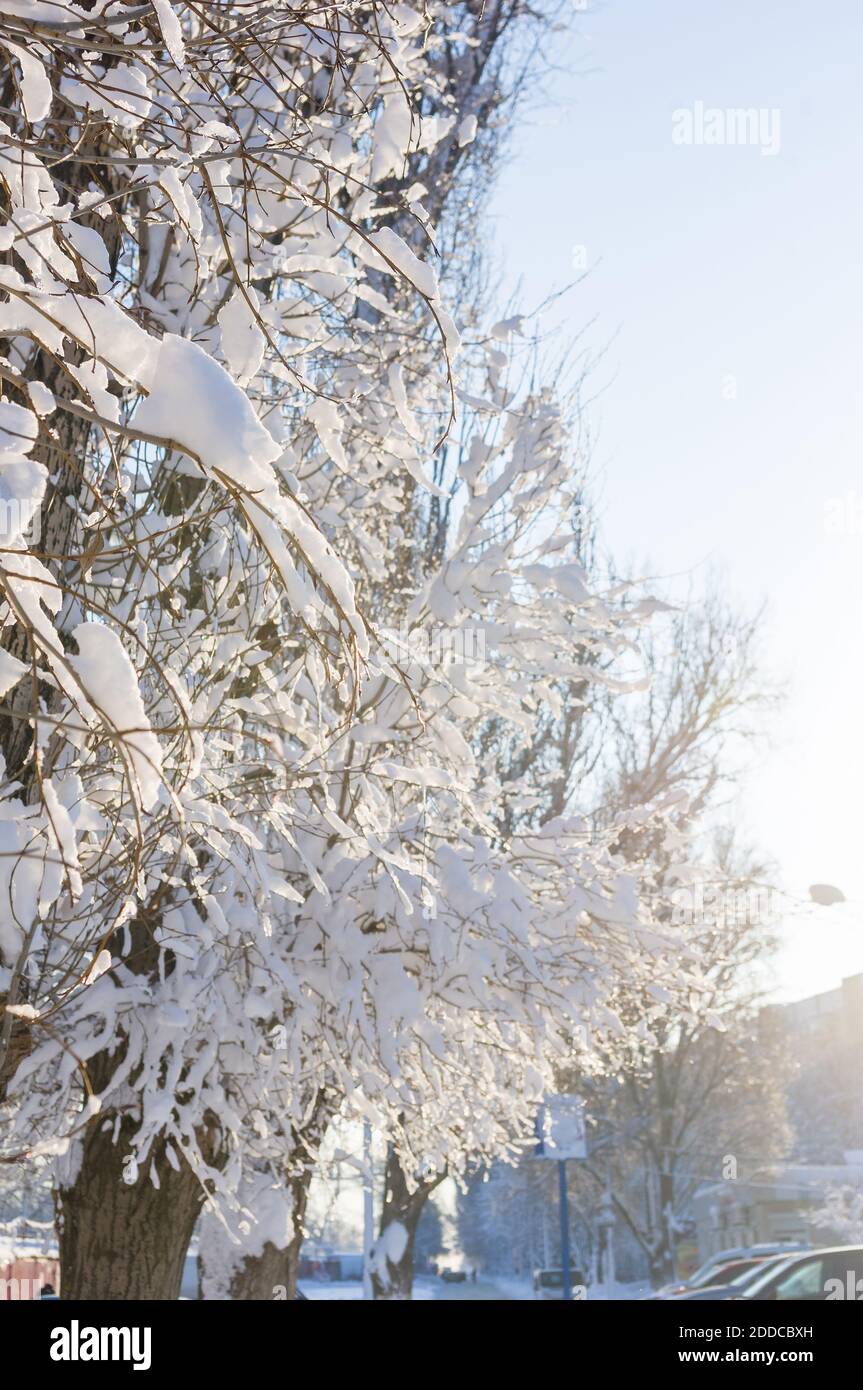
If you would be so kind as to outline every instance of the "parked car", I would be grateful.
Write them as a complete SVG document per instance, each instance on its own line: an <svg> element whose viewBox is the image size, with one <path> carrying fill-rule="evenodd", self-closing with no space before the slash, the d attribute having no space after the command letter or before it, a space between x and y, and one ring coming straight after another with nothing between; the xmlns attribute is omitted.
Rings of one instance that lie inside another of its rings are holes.
<svg viewBox="0 0 863 1390"><path fill-rule="evenodd" d="M563 1270L559 1268L535 1269L533 1277L533 1295L535 1299L544 1300L560 1300L563 1295L564 1277ZM577 1268L572 1268L570 1274L570 1284L573 1289L585 1285L585 1278L583 1272Z"/></svg>
<svg viewBox="0 0 863 1390"><path fill-rule="evenodd" d="M650 1300L662 1299L678 1295L687 1291L705 1287L715 1282L714 1277L720 1269L736 1260L782 1255L811 1249L811 1244L800 1242L777 1242L730 1248L717 1252L711 1256L691 1275L686 1279L667 1284L646 1297Z"/></svg>
<svg viewBox="0 0 863 1390"><path fill-rule="evenodd" d="M738 1294L734 1295L734 1301L863 1301L863 1246L840 1246L813 1250L804 1255L794 1255L773 1265Z"/></svg>
<svg viewBox="0 0 863 1390"><path fill-rule="evenodd" d="M786 1261L787 1255L780 1256L762 1256L756 1261L748 1261L734 1262L739 1269L734 1278L726 1282L718 1282L670 1296L673 1301L705 1301L709 1300L724 1301L737 1297L756 1280L762 1278L767 1269ZM722 1271L723 1276L734 1267L724 1267Z"/></svg>
<svg viewBox="0 0 863 1390"><path fill-rule="evenodd" d="M465 1270L459 1269L446 1268L441 1271L441 1279L446 1282L465 1282L467 1279L467 1274Z"/></svg>

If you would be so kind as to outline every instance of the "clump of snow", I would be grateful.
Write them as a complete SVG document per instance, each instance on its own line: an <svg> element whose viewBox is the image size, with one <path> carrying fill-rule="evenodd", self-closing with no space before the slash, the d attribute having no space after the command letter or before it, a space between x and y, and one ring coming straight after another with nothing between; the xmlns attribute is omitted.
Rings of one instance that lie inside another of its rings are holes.
<svg viewBox="0 0 863 1390"><path fill-rule="evenodd" d="M28 383L28 390L33 407L39 417L45 417L53 413L56 407L56 402L53 392L41 382L33 380Z"/></svg>
<svg viewBox="0 0 863 1390"><path fill-rule="evenodd" d="M386 1226L369 1253L369 1268L384 1288L391 1286L390 1266L398 1266L406 1251L408 1240L408 1232L403 1222L393 1221Z"/></svg>
<svg viewBox="0 0 863 1390"><path fill-rule="evenodd" d="M146 72L140 65L121 62L105 71L97 66L93 71L93 76L86 84L74 78L64 77L61 81L60 90L64 98L72 104L102 113L120 127L132 129L148 118L152 108L152 97Z"/></svg>
<svg viewBox="0 0 863 1390"><path fill-rule="evenodd" d="M293 1239L293 1204L288 1188L274 1180L269 1173L256 1173L241 1182L236 1208L227 1212L213 1207L205 1208L201 1221L199 1248L201 1272L201 1296L208 1300L229 1300L232 1279L247 1258L259 1258L267 1244L284 1251Z"/></svg>
<svg viewBox="0 0 863 1390"><path fill-rule="evenodd" d="M218 314L221 336L221 346L223 355L233 376L242 384L248 383L256 374L263 359L266 340L256 320L255 314L260 306L259 297L251 285L244 292L238 287L228 301L223 305Z"/></svg>
<svg viewBox="0 0 863 1390"><path fill-rule="evenodd" d="M158 798L162 779L162 756L159 742L149 723L133 665L118 636L112 629L98 623L81 623L72 632L78 647L78 655L70 655L67 659L81 683L91 717L96 710L98 719L106 721L116 733L129 759L144 810L151 810Z"/></svg>
<svg viewBox="0 0 863 1390"><path fill-rule="evenodd" d="M156 12L162 34L167 48L178 70L182 70L185 62L185 49L180 22L169 0L153 0L153 6Z"/></svg>
<svg viewBox="0 0 863 1390"><path fill-rule="evenodd" d="M32 411L10 402L0 401L0 458L9 454L26 453L32 449L38 433L38 422Z"/></svg>
<svg viewBox="0 0 863 1390"><path fill-rule="evenodd" d="M404 240L391 227L382 227L370 235L369 240L376 250L422 294L431 299L435 299L438 292L437 277L432 267L418 258Z"/></svg>
<svg viewBox="0 0 863 1390"><path fill-rule="evenodd" d="M245 510L278 570L296 607L301 610L312 596L300 586L294 564L286 550L279 528L286 530L299 546L311 570L329 590L354 633L361 653L367 650L366 630L356 610L353 582L322 533L295 502L281 491L273 464L284 451L259 419L247 395L219 363L194 342L166 333L160 346L148 394L135 413L135 426L185 450L223 483L234 483L245 497Z"/></svg>
<svg viewBox="0 0 863 1390"><path fill-rule="evenodd" d="M257 417L246 394L238 387L226 370L197 344L173 334L166 334L160 344L148 395L136 411L134 423L140 430L176 443L212 471L217 471L250 492L272 493L274 476L269 466L281 455L281 447Z"/></svg>
<svg viewBox="0 0 863 1390"><path fill-rule="evenodd" d="M461 149L473 142L476 137L478 126L478 120L476 115L471 114L464 117L459 125L458 132L458 144Z"/></svg>

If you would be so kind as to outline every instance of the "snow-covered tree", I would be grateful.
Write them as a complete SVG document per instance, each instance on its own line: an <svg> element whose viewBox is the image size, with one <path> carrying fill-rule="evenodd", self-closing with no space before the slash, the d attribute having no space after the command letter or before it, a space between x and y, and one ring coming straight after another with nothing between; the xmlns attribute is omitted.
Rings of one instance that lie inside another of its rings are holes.
<svg viewBox="0 0 863 1390"><path fill-rule="evenodd" d="M808 1213L808 1220L817 1238L836 1240L848 1245L859 1245L863 1240L863 1188L851 1184L829 1187L824 1195L823 1203Z"/></svg>
<svg viewBox="0 0 863 1390"><path fill-rule="evenodd" d="M622 981L683 983L672 938L639 903L637 871L615 852L625 826L664 820L662 796L629 805L602 830L568 814L509 834L496 813L509 791L479 755L478 730L505 727L509 747L529 747L540 707L559 707L566 681L627 691L643 681L635 639L650 610L594 587L572 553L572 449L556 398L541 387L513 398L503 368L516 323L460 337L433 266L435 222L462 155L497 113L495 30L521 12L504 6L219 4L6 3L0 9L0 42L10 58L0 129L0 375L2 755L2 1141L5 1160L56 1155L64 1291L78 1297L173 1297L190 1235L205 1200L234 1256L210 1267L223 1292L265 1258L267 1279L299 1241L308 1169L331 1114L367 1115L391 1138L406 1173L495 1154L513 1142L574 1031L602 1023ZM465 449L441 448L459 409ZM418 544L429 517L447 515L432 544Z"/></svg>

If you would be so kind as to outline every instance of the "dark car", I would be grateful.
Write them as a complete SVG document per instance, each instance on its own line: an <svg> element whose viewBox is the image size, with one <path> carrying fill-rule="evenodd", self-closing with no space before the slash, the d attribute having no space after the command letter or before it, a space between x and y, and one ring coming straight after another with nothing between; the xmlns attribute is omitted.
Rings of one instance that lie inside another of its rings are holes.
<svg viewBox="0 0 863 1390"><path fill-rule="evenodd" d="M746 1301L863 1301L863 1246L841 1246L820 1249L801 1255L792 1256L770 1267L763 1275L753 1281L736 1297Z"/></svg>
<svg viewBox="0 0 863 1390"><path fill-rule="evenodd" d="M465 1282L467 1278L466 1270L459 1270L446 1268L441 1271L441 1277L444 1282Z"/></svg>

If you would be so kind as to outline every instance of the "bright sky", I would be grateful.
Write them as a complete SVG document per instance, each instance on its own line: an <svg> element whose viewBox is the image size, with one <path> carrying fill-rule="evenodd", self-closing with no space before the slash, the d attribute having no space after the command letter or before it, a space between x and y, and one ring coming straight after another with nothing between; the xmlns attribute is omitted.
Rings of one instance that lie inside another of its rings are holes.
<svg viewBox="0 0 863 1390"><path fill-rule="evenodd" d="M609 383L593 414L602 431L595 456L607 540L617 555L648 558L668 575L722 565L734 597L748 609L769 602L768 668L789 680L791 698L774 731L775 746L751 772L738 817L757 844L776 859L785 888L804 897L811 881L836 883L851 901L845 907L809 912L786 924L776 989L788 999L820 991L863 969L863 722L861 718L863 603L863 178L863 83L860 79L863 13L859 0L726 0L720 5L694 5L691 0L574 0L575 33L556 37L558 67L528 123L523 120L495 201L493 232L508 286L521 277L521 307L530 307L573 279L582 246L591 272L559 312L573 335L594 319L588 339L596 349L612 344L596 381ZM765 108L765 137L779 140L777 154L762 154L759 146L673 143L672 112L699 102L706 108ZM837 514L845 533L829 528Z"/></svg>

